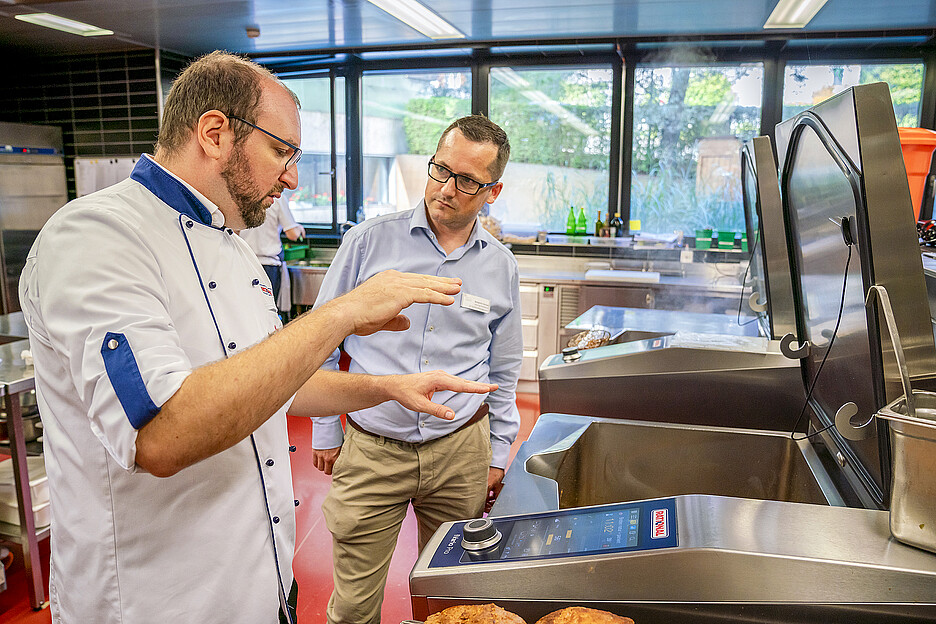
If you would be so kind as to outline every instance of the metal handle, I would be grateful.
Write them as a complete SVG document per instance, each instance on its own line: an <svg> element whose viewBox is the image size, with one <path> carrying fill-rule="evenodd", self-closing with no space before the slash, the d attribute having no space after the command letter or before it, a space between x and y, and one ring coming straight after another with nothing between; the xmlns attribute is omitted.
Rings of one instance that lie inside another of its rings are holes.
<svg viewBox="0 0 936 624"><path fill-rule="evenodd" d="M780 339L780 350L783 355L789 359L799 360L808 357L811 345L807 340L800 345L794 347L793 345L797 338L791 333L788 333Z"/></svg>
<svg viewBox="0 0 936 624"><path fill-rule="evenodd" d="M760 294L755 291L750 296L748 300L749 307L755 312L759 313L764 312L767 308L767 301L761 302L758 301Z"/></svg>
<svg viewBox="0 0 936 624"><path fill-rule="evenodd" d="M904 354L889 296L885 288L880 285L874 285L869 288L866 298L865 305L870 306L875 294L877 295L880 309L885 319L893 347L899 370L909 416L916 418L915 404Z"/></svg>

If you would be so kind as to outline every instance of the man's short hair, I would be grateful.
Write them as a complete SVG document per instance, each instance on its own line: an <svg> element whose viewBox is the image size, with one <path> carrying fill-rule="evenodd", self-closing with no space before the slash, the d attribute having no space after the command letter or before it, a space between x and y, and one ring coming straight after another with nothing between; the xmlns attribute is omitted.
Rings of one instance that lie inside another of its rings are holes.
<svg viewBox="0 0 936 624"><path fill-rule="evenodd" d="M506 132L496 124L483 115L470 115L456 120L445 129L441 136L437 148L437 152L451 130L458 129L464 137L470 141L480 143L493 143L498 149L497 156L488 168L494 180L500 180L506 167L510 153L510 146Z"/></svg>
<svg viewBox="0 0 936 624"><path fill-rule="evenodd" d="M271 80L285 87L279 79L267 69L243 57L221 51L214 51L192 61L174 81L167 98L163 113L156 149L170 154L179 150L188 141L202 114L210 110L215 110L253 122L261 100L263 81ZM243 141L254 129L245 124L235 124L233 128L236 143ZM286 88L299 106L298 97Z"/></svg>

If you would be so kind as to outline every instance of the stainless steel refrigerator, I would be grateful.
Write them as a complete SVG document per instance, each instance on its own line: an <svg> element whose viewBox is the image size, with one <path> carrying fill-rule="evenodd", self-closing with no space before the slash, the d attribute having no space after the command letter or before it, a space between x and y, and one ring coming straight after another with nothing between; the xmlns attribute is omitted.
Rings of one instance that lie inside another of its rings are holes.
<svg viewBox="0 0 936 624"><path fill-rule="evenodd" d="M20 310L17 292L19 278L29 249L41 228L50 216L68 201L61 128L56 127L0 122L0 234L0 313L6 314Z"/></svg>

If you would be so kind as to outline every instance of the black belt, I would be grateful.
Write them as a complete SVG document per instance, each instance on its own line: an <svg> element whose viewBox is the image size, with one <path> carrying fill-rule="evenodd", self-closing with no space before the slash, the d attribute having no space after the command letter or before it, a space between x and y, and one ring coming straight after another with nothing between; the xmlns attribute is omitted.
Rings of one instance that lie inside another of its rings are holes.
<svg viewBox="0 0 936 624"><path fill-rule="evenodd" d="M478 410L466 421L456 429L449 433L429 441L437 440L461 431L475 424L487 415L489 411L489 407L486 403L482 403ZM348 424L359 432L378 438L384 438L400 442L387 436L383 436L370 432L362 427L349 416L346 419Z"/></svg>

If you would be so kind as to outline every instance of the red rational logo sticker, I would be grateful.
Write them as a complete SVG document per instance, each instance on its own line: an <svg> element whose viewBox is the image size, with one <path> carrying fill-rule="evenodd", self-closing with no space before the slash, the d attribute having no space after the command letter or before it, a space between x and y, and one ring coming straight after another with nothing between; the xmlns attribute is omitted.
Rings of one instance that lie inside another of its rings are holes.
<svg viewBox="0 0 936 624"><path fill-rule="evenodd" d="M273 295L272 289L262 284L260 284L260 288L261 292L262 292L268 296L272 297Z"/></svg>
<svg viewBox="0 0 936 624"><path fill-rule="evenodd" d="M656 509L651 511L651 538L654 539L666 538L669 534L667 509L663 508L664 509Z"/></svg>

